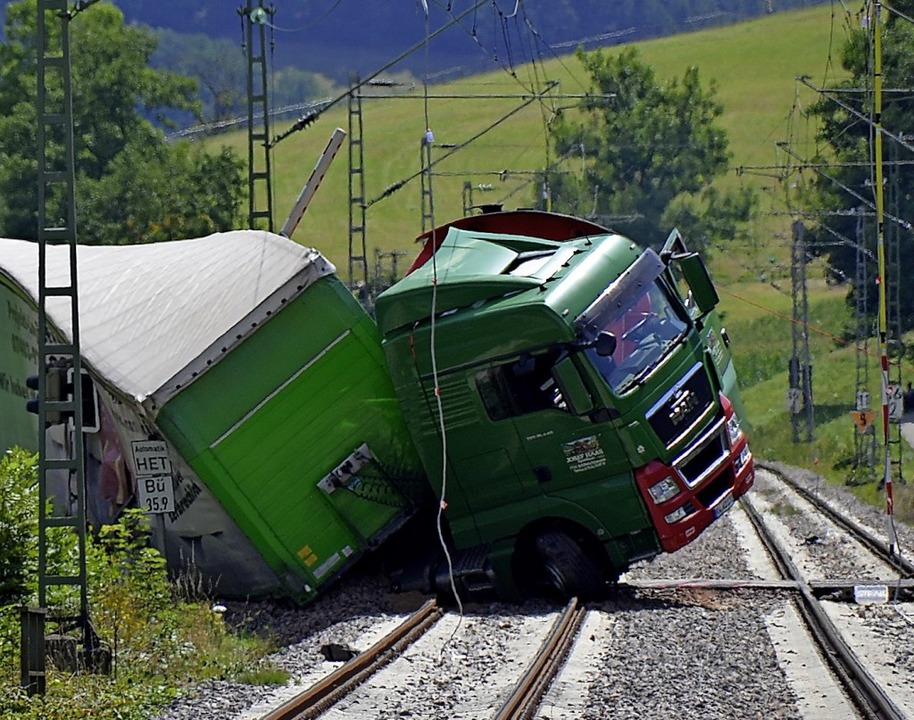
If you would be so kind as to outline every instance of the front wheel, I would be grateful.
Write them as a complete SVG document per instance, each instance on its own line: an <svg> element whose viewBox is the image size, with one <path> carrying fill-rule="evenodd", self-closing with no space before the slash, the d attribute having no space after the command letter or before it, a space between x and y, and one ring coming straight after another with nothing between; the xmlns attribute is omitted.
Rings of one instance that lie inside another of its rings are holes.
<svg viewBox="0 0 914 720"><path fill-rule="evenodd" d="M604 575L597 562L572 538L564 532L556 530L542 532L536 539L535 546L547 584L564 599L576 596L581 599L597 599L605 595L606 587Z"/></svg>

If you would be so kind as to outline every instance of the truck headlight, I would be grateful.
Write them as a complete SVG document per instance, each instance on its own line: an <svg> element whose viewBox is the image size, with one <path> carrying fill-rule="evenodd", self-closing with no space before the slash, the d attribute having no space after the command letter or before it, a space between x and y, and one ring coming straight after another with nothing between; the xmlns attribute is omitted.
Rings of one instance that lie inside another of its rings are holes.
<svg viewBox="0 0 914 720"><path fill-rule="evenodd" d="M685 506L681 506L672 512L666 515L665 520L668 524L672 524L682 519L688 515L687 511Z"/></svg>
<svg viewBox="0 0 914 720"><path fill-rule="evenodd" d="M750 452L748 444L741 452L736 464L737 466L737 473L741 472L748 462L750 457Z"/></svg>
<svg viewBox="0 0 914 720"><path fill-rule="evenodd" d="M651 486L648 490L655 503L658 504L665 502L677 496L680 492L680 488L672 477L668 476Z"/></svg>
<svg viewBox="0 0 914 720"><path fill-rule="evenodd" d="M739 419L734 413L727 421L727 427L729 439L731 447L737 443L742 436L742 432Z"/></svg>

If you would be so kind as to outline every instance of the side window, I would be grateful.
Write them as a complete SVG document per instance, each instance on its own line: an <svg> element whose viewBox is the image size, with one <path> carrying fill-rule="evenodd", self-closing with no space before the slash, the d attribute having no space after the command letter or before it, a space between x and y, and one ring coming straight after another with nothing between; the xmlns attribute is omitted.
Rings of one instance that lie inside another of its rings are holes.
<svg viewBox="0 0 914 720"><path fill-rule="evenodd" d="M501 368L496 367L481 371L476 374L476 385L484 406L491 420L496 421L511 417L514 413L511 406L509 393L503 379Z"/></svg>
<svg viewBox="0 0 914 720"><path fill-rule="evenodd" d="M685 306L690 316L694 319L701 313L693 300L692 291L680 267L677 263L671 263L668 269L679 297Z"/></svg>
<svg viewBox="0 0 914 720"><path fill-rule="evenodd" d="M476 384L487 413L493 421L547 409L566 409L563 399L550 373L558 353L552 352L536 356L524 355L516 361L480 371L476 375Z"/></svg>

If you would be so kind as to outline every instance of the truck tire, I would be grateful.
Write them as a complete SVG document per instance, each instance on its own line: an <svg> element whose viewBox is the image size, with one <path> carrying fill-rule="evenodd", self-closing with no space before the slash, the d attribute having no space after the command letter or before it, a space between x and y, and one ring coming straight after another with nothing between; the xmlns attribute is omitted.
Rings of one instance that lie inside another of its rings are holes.
<svg viewBox="0 0 914 720"><path fill-rule="evenodd" d="M548 586L565 600L576 595L579 599L597 599L605 596L606 588L604 576L598 564L567 533L557 530L549 530L541 533L536 539L535 545Z"/></svg>

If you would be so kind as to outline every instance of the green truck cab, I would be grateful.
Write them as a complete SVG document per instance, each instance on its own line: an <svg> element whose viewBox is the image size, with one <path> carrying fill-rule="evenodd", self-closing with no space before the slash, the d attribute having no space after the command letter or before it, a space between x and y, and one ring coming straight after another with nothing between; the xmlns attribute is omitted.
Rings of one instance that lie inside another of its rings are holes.
<svg viewBox="0 0 914 720"><path fill-rule="evenodd" d="M519 596L541 584L568 594L595 595L634 561L677 550L693 540L751 486L754 476L752 455L703 333L703 319L713 311L718 296L698 255L679 252L662 257L618 234L579 220L534 211L470 217L433 231L410 274L377 298L376 316L394 389L431 485L439 496L457 557L449 571L470 588L491 582L503 597ZM688 284L690 308L683 300L679 280Z"/></svg>

